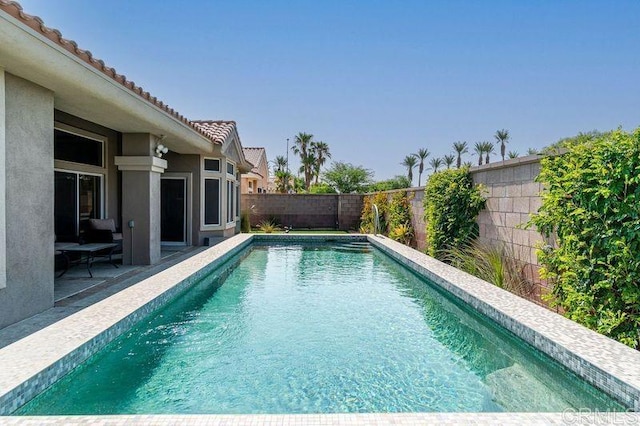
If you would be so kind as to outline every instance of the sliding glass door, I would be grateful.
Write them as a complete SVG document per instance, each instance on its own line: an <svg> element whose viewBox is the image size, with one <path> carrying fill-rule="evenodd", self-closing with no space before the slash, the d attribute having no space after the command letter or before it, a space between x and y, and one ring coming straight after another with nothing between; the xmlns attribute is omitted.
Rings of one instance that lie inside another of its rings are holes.
<svg viewBox="0 0 640 426"><path fill-rule="evenodd" d="M55 230L57 241L76 241L84 231L87 219L102 217L103 176L70 171L55 171L55 205L54 209L55 219Z"/></svg>

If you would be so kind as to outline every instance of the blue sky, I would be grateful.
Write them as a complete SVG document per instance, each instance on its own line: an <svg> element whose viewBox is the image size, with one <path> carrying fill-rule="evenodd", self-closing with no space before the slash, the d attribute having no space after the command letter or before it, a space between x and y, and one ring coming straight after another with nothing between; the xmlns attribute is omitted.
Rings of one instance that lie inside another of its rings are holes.
<svg viewBox="0 0 640 426"><path fill-rule="evenodd" d="M21 0L25 12L40 16L47 23L190 119L231 119L237 121L243 146L265 146L270 160L286 152L286 141L302 130L329 144L334 159L363 166L374 171L376 181L407 172L400 164L405 156L425 147L437 157L450 153L452 142L492 140L496 129L508 128L512 137L507 149L524 154L528 148L539 148L582 131L611 129L621 126L628 131L640 125L640 1L330 1L270 1L59 0ZM466 159L475 163L477 159L468 154Z"/></svg>

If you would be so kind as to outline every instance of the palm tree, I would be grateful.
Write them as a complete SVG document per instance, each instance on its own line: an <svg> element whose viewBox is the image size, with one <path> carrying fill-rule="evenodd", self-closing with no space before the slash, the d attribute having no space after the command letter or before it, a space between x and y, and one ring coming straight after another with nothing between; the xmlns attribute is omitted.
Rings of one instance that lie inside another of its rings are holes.
<svg viewBox="0 0 640 426"><path fill-rule="evenodd" d="M437 172L439 167L441 167L443 163L442 159L438 158L432 158L429 163L435 174Z"/></svg>
<svg viewBox="0 0 640 426"><path fill-rule="evenodd" d="M301 166L300 171L304 173L305 188L308 192L311 181L313 161L310 161L310 152L313 135L302 132L295 136L294 144L292 147L292 151L296 154L300 156Z"/></svg>
<svg viewBox="0 0 640 426"><path fill-rule="evenodd" d="M277 172L286 170L287 166L287 161L285 157L283 156L276 156L276 157L273 163L274 167L274 173L278 173Z"/></svg>
<svg viewBox="0 0 640 426"><path fill-rule="evenodd" d="M474 146L474 151L479 157L478 162L478 166L482 166L483 156L485 152L485 143L483 142L476 142Z"/></svg>
<svg viewBox="0 0 640 426"><path fill-rule="evenodd" d="M461 159L461 155L468 152L468 148L466 140L462 142L458 141L453 144L454 150L456 151L457 155L457 168L460 168L462 163Z"/></svg>
<svg viewBox="0 0 640 426"><path fill-rule="evenodd" d="M424 170L424 162L426 158L430 155L430 152L426 149L420 148L417 153L413 155L419 159L419 165L418 169L419 173L419 180L418 185L420 188L421 184L421 176Z"/></svg>
<svg viewBox="0 0 640 426"><path fill-rule="evenodd" d="M279 170L275 172L276 191L280 193L287 193L290 185L291 177L291 173L284 170Z"/></svg>
<svg viewBox="0 0 640 426"><path fill-rule="evenodd" d="M485 164L489 164L490 160L490 156L494 151L495 153L495 147L493 143L486 141L484 143L484 151L486 155L485 160Z"/></svg>
<svg viewBox="0 0 640 426"><path fill-rule="evenodd" d="M527 155L538 155L539 153L537 149L533 148L529 148L527 151Z"/></svg>
<svg viewBox="0 0 640 426"><path fill-rule="evenodd" d="M509 131L505 129L501 129L503 130L498 130L494 136L497 142L500 142L501 146L501 151L502 161L504 161L505 160L506 144L510 138Z"/></svg>
<svg viewBox="0 0 640 426"><path fill-rule="evenodd" d="M408 175L407 173L408 178L412 185L413 173L413 169L415 166L417 162L417 158L412 154L407 156L406 156L404 160L401 164L402 165L408 168Z"/></svg>
<svg viewBox="0 0 640 426"><path fill-rule="evenodd" d="M518 157L519 155L520 154L516 151L509 151L508 154L508 158L513 159Z"/></svg>
<svg viewBox="0 0 640 426"><path fill-rule="evenodd" d="M313 167L313 172L315 176L315 184L318 184L320 170L328 158L331 158L331 153L330 153L328 144L320 141L311 142L312 149L314 158L315 158L315 163Z"/></svg>
<svg viewBox="0 0 640 426"><path fill-rule="evenodd" d="M455 156L451 154L447 155L446 154L443 158L444 164L446 165L447 169L450 169L453 164L455 160Z"/></svg>

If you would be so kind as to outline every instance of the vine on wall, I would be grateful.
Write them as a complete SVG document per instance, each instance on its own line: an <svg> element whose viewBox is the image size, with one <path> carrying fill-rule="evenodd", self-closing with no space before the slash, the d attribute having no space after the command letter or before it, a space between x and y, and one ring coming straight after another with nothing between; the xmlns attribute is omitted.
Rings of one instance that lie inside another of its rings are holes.
<svg viewBox="0 0 640 426"><path fill-rule="evenodd" d="M427 181L423 202L426 227L426 253L441 260L445 258L448 251L455 248L463 248L472 242L478 235L477 215L485 207L485 199L482 194L482 187L474 184L468 166L458 169L448 169L432 174Z"/></svg>
<svg viewBox="0 0 640 426"><path fill-rule="evenodd" d="M537 254L542 266L541 275L553 284L551 303L562 307L567 317L636 349L640 348L640 127L631 134L618 130L593 139L571 145L567 153L561 156L546 158L541 161L541 171L537 180L546 186L542 194L542 206L530 222L547 236L556 233L557 247L544 246Z"/></svg>

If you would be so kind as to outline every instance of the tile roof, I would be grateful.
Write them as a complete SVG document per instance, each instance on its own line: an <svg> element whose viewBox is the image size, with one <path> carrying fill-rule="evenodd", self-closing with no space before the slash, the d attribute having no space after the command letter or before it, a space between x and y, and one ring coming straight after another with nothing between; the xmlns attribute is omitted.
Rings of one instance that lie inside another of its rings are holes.
<svg viewBox="0 0 640 426"><path fill-rule="evenodd" d="M235 121L211 120L196 120L191 122L200 132L216 143L223 144L226 139L232 134L235 129L236 125Z"/></svg>
<svg viewBox="0 0 640 426"><path fill-rule="evenodd" d="M265 148L259 147L243 147L243 152L245 157L248 161L254 165L252 172L259 174L258 169L263 158L262 154L264 153L266 157L266 152Z"/></svg>
<svg viewBox="0 0 640 426"><path fill-rule="evenodd" d="M91 52L87 50L80 49L75 41L63 38L59 30L45 26L43 20L37 16L30 15L23 12L23 8L18 2L11 0L0 0L0 9L58 45L123 86L146 101L159 108L170 116L182 122L215 143L221 143L210 132L188 119L142 88L126 78L126 76L117 73L115 69L107 66L102 60L95 58Z"/></svg>

